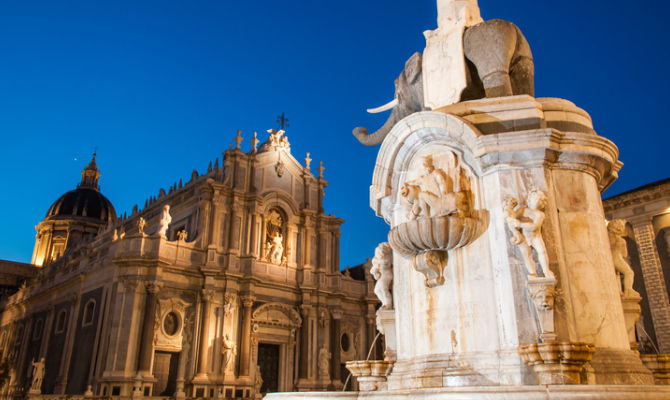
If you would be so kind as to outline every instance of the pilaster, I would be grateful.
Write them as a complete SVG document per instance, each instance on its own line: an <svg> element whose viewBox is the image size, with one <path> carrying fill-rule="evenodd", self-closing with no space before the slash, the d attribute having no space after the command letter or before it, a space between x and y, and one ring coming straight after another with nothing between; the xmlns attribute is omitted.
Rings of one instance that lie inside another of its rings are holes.
<svg viewBox="0 0 670 400"><path fill-rule="evenodd" d="M670 353L670 304L661 266L659 255L655 243L652 221L650 217L631 219L629 221L632 225L640 256L640 262L646 289L650 309L660 352L664 354Z"/></svg>

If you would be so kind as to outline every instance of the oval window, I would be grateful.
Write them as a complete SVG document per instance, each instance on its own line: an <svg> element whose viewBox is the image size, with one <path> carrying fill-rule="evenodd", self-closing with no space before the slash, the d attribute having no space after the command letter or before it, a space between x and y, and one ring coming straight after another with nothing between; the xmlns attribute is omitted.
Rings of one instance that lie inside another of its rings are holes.
<svg viewBox="0 0 670 400"><path fill-rule="evenodd" d="M349 350L350 346L350 342L349 335L345 333L341 337L341 347L344 352L346 352Z"/></svg>
<svg viewBox="0 0 670 400"><path fill-rule="evenodd" d="M179 327L179 318L174 312L170 312L165 316L163 326L164 331L166 335L171 336L175 335L178 331Z"/></svg>

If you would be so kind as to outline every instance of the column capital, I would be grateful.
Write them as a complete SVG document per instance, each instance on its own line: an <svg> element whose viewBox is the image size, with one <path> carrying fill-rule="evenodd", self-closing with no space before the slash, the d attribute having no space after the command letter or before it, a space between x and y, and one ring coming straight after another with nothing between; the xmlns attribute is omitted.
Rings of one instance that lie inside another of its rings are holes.
<svg viewBox="0 0 670 400"><path fill-rule="evenodd" d="M68 298L70 304L74 306L79 299L80 297L81 296L77 293L72 293Z"/></svg>
<svg viewBox="0 0 670 400"><path fill-rule="evenodd" d="M334 320L338 320L342 319L343 315L343 311L339 308L335 308L337 309L331 309L330 314L331 312L331 318Z"/></svg>
<svg viewBox="0 0 670 400"><path fill-rule="evenodd" d="M151 294L157 294L161 290L163 286L163 282L145 282L145 287L147 292Z"/></svg>
<svg viewBox="0 0 670 400"><path fill-rule="evenodd" d="M313 306L312 306L308 304L303 304L298 308L300 308L300 312L303 318L308 318L313 309Z"/></svg>
<svg viewBox="0 0 670 400"><path fill-rule="evenodd" d="M217 292L213 289L202 289L201 291L202 301L207 302L212 302L216 293Z"/></svg>
<svg viewBox="0 0 670 400"><path fill-rule="evenodd" d="M255 297L250 295L245 295L247 296L241 296L240 299L241 300L244 307L247 308L251 308L255 299Z"/></svg>
<svg viewBox="0 0 670 400"><path fill-rule="evenodd" d="M645 226L652 225L653 216L649 215L638 215L640 216L635 216L627 218L626 219L627 223L628 222L635 227Z"/></svg>
<svg viewBox="0 0 670 400"><path fill-rule="evenodd" d="M140 281L128 278L120 278L119 283L124 286L123 287L126 291L130 292L134 292L137 291L140 285Z"/></svg>

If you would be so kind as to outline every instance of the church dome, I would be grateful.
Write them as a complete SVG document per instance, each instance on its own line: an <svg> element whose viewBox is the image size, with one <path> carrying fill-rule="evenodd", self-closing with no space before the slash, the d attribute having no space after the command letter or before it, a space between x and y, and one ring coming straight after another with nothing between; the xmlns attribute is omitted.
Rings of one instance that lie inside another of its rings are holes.
<svg viewBox="0 0 670 400"><path fill-rule="evenodd" d="M114 208L109 200L97 190L90 188L83 188L81 187L66 193L53 203L49 209L46 216L49 219L54 219L78 217L85 217L105 223L111 222L117 217Z"/></svg>
<svg viewBox="0 0 670 400"><path fill-rule="evenodd" d="M51 220L54 219L68 219L80 217L105 224L112 222L116 219L116 214L114 208L109 200L99 192L98 180L100 176L96 162L96 155L94 154L91 161L82 172L82 179L77 189L67 192L52 204L47 213L46 218Z"/></svg>

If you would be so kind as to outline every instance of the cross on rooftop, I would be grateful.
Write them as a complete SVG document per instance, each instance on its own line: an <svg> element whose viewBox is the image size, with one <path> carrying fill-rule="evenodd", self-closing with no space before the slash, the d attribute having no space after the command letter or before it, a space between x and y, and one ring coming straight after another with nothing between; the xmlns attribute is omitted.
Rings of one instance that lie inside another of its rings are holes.
<svg viewBox="0 0 670 400"><path fill-rule="evenodd" d="M289 126L288 122L289 120L285 117L285 113L283 111L282 114L278 116L277 117L277 121L280 125L280 129L282 130L286 130L284 129Z"/></svg>

